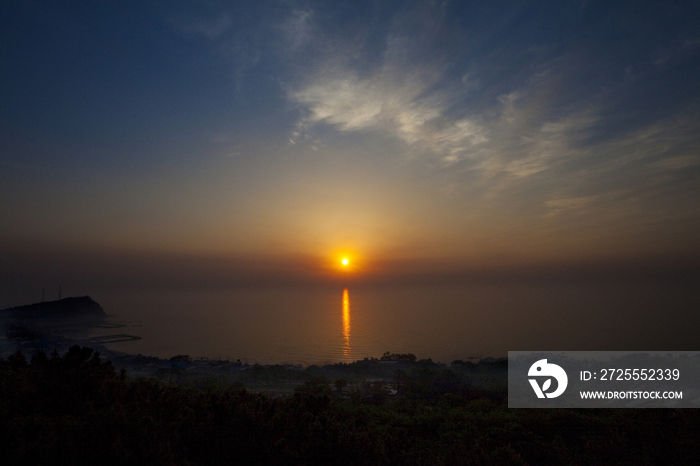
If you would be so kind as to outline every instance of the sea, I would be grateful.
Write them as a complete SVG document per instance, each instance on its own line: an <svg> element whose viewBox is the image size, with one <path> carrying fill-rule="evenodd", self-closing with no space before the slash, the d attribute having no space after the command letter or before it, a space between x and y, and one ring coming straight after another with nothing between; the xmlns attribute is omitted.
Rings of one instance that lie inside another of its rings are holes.
<svg viewBox="0 0 700 466"><path fill-rule="evenodd" d="M376 286L266 287L207 290L124 290L96 293L93 297L108 312L110 325L93 330L92 336L124 334L141 338L106 344L112 350L165 358L182 355L198 358L237 360L251 364L325 364L381 357L385 352L414 354L417 358L446 363L506 356L508 351L691 351L700 350L700 297L695 284L659 283L584 283L548 283Z"/></svg>

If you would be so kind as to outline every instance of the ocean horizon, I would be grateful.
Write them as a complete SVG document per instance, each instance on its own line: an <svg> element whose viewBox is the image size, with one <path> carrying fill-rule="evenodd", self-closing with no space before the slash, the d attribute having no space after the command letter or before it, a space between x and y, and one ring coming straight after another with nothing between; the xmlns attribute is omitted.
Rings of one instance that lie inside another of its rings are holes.
<svg viewBox="0 0 700 466"><path fill-rule="evenodd" d="M445 363L489 357L505 357L508 351L524 350L569 351L609 351L696 350L694 330L700 322L692 309L697 309L698 298L691 286L675 283L592 283L530 284L474 285L271 287L206 290L128 290L95 292L92 297L106 310L110 327L93 329L89 336L94 337L118 333L138 336L142 339L104 344L111 350L164 358L182 355L198 358L238 360L252 364L326 364L381 357L385 352L414 354L419 358Z"/></svg>

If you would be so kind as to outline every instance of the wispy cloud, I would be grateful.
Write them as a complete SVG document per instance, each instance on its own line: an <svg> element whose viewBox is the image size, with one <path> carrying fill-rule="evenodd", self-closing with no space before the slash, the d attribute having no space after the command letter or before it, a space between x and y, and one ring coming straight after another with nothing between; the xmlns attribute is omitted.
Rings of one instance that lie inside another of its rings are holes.
<svg viewBox="0 0 700 466"><path fill-rule="evenodd" d="M686 174L688 169L693 170L700 166L700 143L690 129L698 126L693 118L682 117L669 121L659 122L599 143L583 146L576 150L573 159L577 168L558 172L559 183L554 184L554 190L544 204L546 208L545 219L565 217L570 220L574 218L587 218L590 224L595 219L600 225L624 219L631 225L641 225L661 219L668 222L696 215L698 196L679 197L676 193L692 189L694 176Z"/></svg>
<svg viewBox="0 0 700 466"><path fill-rule="evenodd" d="M240 92L244 77L258 64L261 56L261 38L266 30L262 24L263 21L255 11L244 3L238 4L220 4L212 3L194 11L174 9L165 21L175 30L181 34L190 37L206 38L211 45L211 50L219 65L232 68L236 92Z"/></svg>
<svg viewBox="0 0 700 466"><path fill-rule="evenodd" d="M303 89L292 94L292 98L305 105L310 114L301 122L307 125L318 122L326 122L337 126L340 130L347 131L364 129L378 122L378 118L383 109L383 104L381 100L382 93L378 83L370 81L360 81L356 78L327 78L321 82L316 82Z"/></svg>
<svg viewBox="0 0 700 466"><path fill-rule="evenodd" d="M599 119L592 107L553 116L545 109L547 102L539 102L534 87L546 88L549 75L542 66L533 68L533 77L499 95L488 105L471 108L466 102L487 85L480 76L479 67L466 68L456 75L448 57L417 52L422 46L410 35L390 30L381 46L380 60L373 68L359 67L354 61L338 59L348 55L344 49L325 51L299 84L290 87L287 97L301 108L301 115L290 141L296 143L311 138L317 129L331 127L341 132L374 131L392 135L413 153L432 157L447 165L464 162L472 169L481 171L486 178L500 177L523 178L547 170L575 152ZM425 29L440 29L429 23Z"/></svg>
<svg viewBox="0 0 700 466"><path fill-rule="evenodd" d="M310 10L294 10L289 17L278 27L283 31L285 38L288 42L288 46L293 50L297 50L309 43L312 37L311 32L310 22L314 12Z"/></svg>
<svg viewBox="0 0 700 466"><path fill-rule="evenodd" d="M444 77L445 69L438 64L415 64L410 67L403 63L401 47L410 50L411 43L395 37L388 37L382 65L368 75L351 68L331 64L319 67L320 71L309 79L300 87L289 92L289 98L301 106L304 114L293 137L296 142L319 123L330 125L343 132L360 131L382 131L393 135L402 141L425 153L432 153L447 162L454 162L468 156L471 149L488 141L485 130L479 120L467 117L453 118L447 115L452 102L474 88L474 80L467 79L466 84L452 91L434 89Z"/></svg>
<svg viewBox="0 0 700 466"><path fill-rule="evenodd" d="M636 80L608 81L607 90L597 86L589 68L591 56L584 46L559 49L553 45L516 42L507 31L498 30L496 53L488 56L463 54L477 37L449 24L441 9L422 6L391 11L391 20L346 23L329 21L327 8L300 8L293 5L268 22L260 47L239 41L228 16L187 26L187 32L201 34L233 51L239 87L242 71L256 65L260 55L250 56L251 50L271 54L287 99L300 111L288 141L316 150L332 142L332 133L376 134L396 140L395 152L434 162L431 166L449 173L450 197L469 192L484 201L509 198L516 193L528 193L530 203L545 218L587 214L603 209L620 217L639 210L630 206L649 201L650 194L640 194L652 183L663 186L699 164L700 145L695 134L696 122L692 118L666 117L649 124L639 120L621 130L614 127L630 117L619 114L623 102L613 93L648 77L640 73ZM686 59L697 48L694 41L686 42L681 48Z"/></svg>
<svg viewBox="0 0 700 466"><path fill-rule="evenodd" d="M681 155L660 160L649 164L649 167L654 168L658 168L662 170L680 170L700 165L700 155Z"/></svg>
<svg viewBox="0 0 700 466"><path fill-rule="evenodd" d="M625 131L610 131L615 122L615 97L608 94L578 95L584 92L572 85L585 70L586 54L575 51L546 55L528 48L519 69L505 70L519 77L498 82L482 63L460 60L455 49L446 48L448 55L426 53L426 30L440 30L439 17L429 17L414 36L400 29L409 22L396 20L385 35L372 66L353 58L361 48L355 40L348 40L348 49L338 39L318 54L318 60L310 63L306 74L287 90L287 98L300 108L300 117L291 138L292 143L321 139L329 128L342 133L376 132L392 136L410 153L440 161L443 166L459 165L458 174L472 173L469 189L474 189L475 180L483 197L497 197L529 183L529 190L550 191L536 202L544 202L547 217L598 209L603 198L607 209L623 214L630 205L646 197L635 194L647 187L644 172L669 172L697 166L700 147L693 126L696 122L681 118L663 119ZM313 17L296 13L290 21L307 43L318 43L320 38L314 36ZM640 169L630 170L630 164L641 164Z"/></svg>
<svg viewBox="0 0 700 466"><path fill-rule="evenodd" d="M567 211L577 211L589 206L599 199L599 196L585 196L585 197L553 199L546 202L546 206L552 209L548 216L552 216Z"/></svg>

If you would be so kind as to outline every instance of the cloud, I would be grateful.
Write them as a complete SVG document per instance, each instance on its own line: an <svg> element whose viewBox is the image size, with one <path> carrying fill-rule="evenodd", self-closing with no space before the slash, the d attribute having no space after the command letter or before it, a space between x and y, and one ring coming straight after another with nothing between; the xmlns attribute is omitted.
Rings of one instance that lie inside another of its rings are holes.
<svg viewBox="0 0 700 466"><path fill-rule="evenodd" d="M589 133L590 129L598 122L598 118L591 110L544 123L539 129L521 137L522 141L520 148L521 157L511 161L504 167L504 171L519 177L528 176L549 168L558 163L563 162L582 155L584 150L581 143Z"/></svg>
<svg viewBox="0 0 700 466"><path fill-rule="evenodd" d="M667 158L650 164L648 165L653 168L658 168L662 170L679 170L700 165L700 156L696 155L684 155Z"/></svg>
<svg viewBox="0 0 700 466"><path fill-rule="evenodd" d="M292 15L291 23L305 44L312 44L314 58L304 62L303 71L288 85L286 96L301 112L289 142L298 143L323 140L333 133L372 133L395 138L396 152L431 161L430 167L449 168L440 179L450 188L445 196L478 199L482 206L501 206L519 195L517 205L526 205L544 219L567 215L581 217L598 212L602 217L614 219L644 216L644 206L660 211L673 196L672 180L690 177L687 170L700 165L696 118L671 116L647 124L628 112L638 106L636 89L640 81L610 81L589 71L595 59L583 45L561 49L511 42L505 32L494 56L464 55L474 37L449 30L448 21L434 14L420 20L409 18L415 11L394 14L391 21L370 35L356 26L357 33L318 31L318 15Z"/></svg>
<svg viewBox="0 0 700 466"><path fill-rule="evenodd" d="M577 212L589 207L599 200L599 196L585 196L583 197L553 199L545 202L545 205L552 210L547 215L547 217L552 217L565 212Z"/></svg>
<svg viewBox="0 0 700 466"><path fill-rule="evenodd" d="M660 122L593 144L575 146L570 160L576 165L576 169L567 168L555 172L556 178L550 179L554 190L544 202L547 211L542 218L548 219L565 216L570 220L576 217L588 219L588 224L595 221L600 225L610 225L622 219L640 232L644 226L658 221L672 222L697 216L698 200L695 195L678 196L685 191L692 194L696 178L688 169L693 170L700 165L700 143L689 129L698 126L694 118L680 117L673 120ZM586 118L568 122L558 129L585 126Z"/></svg>
<svg viewBox="0 0 700 466"><path fill-rule="evenodd" d="M227 4L212 3L196 7L192 4L193 9L174 7L164 20L177 32L187 37L195 37L206 38L209 43L210 52L218 64L230 68L233 74L236 93L240 92L244 78L257 66L261 58L261 44L269 34L265 18L260 15L260 9L244 2L234 3Z"/></svg>
<svg viewBox="0 0 700 466"><path fill-rule="evenodd" d="M600 171L612 171L626 169L630 166L641 164L651 171L668 170L676 170L693 166L698 164L699 159L697 154L700 153L700 140L695 133L700 123L696 116L680 115L670 119L658 121L653 123L622 134L615 138L598 144L594 147L597 152L609 155L598 167Z"/></svg>
<svg viewBox="0 0 700 466"><path fill-rule="evenodd" d="M481 78L481 67L464 64L461 73L454 73L459 52L450 47L444 55L419 41L430 42L431 36L424 30L440 30L437 19L430 17L420 32L413 35L404 33L396 24L403 25L411 22L396 20L386 33L372 67L364 61L351 59L349 50L363 50L354 40L348 40L348 49L339 41L318 53L320 58L307 68L307 72L296 85L289 86L287 96L302 112L290 140L291 144L317 137L314 133L332 128L340 132L378 132L392 136L407 148L407 152L436 159L446 166L463 162L469 169L481 171L488 180L499 174L503 183L512 178L525 178L549 169L565 158L575 154L580 144L599 120L594 107L574 109L567 114L551 115L547 98L542 97L549 89L549 82L557 73L542 73L542 66L532 66L532 78L488 99L495 89ZM560 60L548 60L548 67L565 66ZM305 21L306 34L314 29Z"/></svg>
<svg viewBox="0 0 700 466"><path fill-rule="evenodd" d="M296 10L291 13L291 14L282 24L280 27L282 30L289 46L292 50L297 50L309 43L312 37L310 24L313 13L312 11Z"/></svg>
<svg viewBox="0 0 700 466"><path fill-rule="evenodd" d="M379 84L369 81L362 82L354 78L337 78L314 83L292 95L293 99L305 105L310 114L304 119L306 123L326 122L337 126L340 130L349 131L364 129L372 125L382 111L381 91Z"/></svg>
<svg viewBox="0 0 700 466"><path fill-rule="evenodd" d="M548 74L535 67L531 78L497 96L490 105L472 109L463 104L475 90L484 86L475 69L450 78L447 68L438 60L414 60L410 57L412 44L406 37L390 36L385 44L381 62L372 71L362 70L330 59L287 96L304 111L292 140L298 142L318 137L317 131L330 127L345 133L369 131L391 135L412 153L439 160L445 166L461 165L453 177L471 181L462 188L478 195L484 200L506 199L519 192L538 193L528 201L533 209L541 201L546 208L543 219L564 216L586 218L591 215L614 219L643 217L643 206L655 203L653 196L664 196L661 185L652 194L643 173L629 166L640 162L653 171L676 172L700 164L698 142L692 130L694 122L682 119L662 121L608 138L603 137L608 107L598 100L571 105L568 112L563 112L553 91L560 77L555 63ZM466 178L467 171L478 175Z"/></svg>
<svg viewBox="0 0 700 466"><path fill-rule="evenodd" d="M295 142L319 123L330 125L343 132L364 131L382 131L390 134L419 151L436 155L446 162L453 162L467 156L471 148L488 141L484 128L476 119L466 117L455 119L447 116L451 101L460 96L446 92L435 92L430 89L437 85L442 77L440 71L431 66L416 66L409 71L395 63L400 41L392 38L387 46L386 62L370 76L361 77L357 71L349 69L324 69L299 88L289 93L289 98L303 108L305 115L299 123L299 129L293 137ZM470 85L462 89L471 89Z"/></svg>
<svg viewBox="0 0 700 466"><path fill-rule="evenodd" d="M467 70L453 79L449 89L444 86L450 66L444 53L434 53L441 19L418 4L419 11L409 8L407 12L393 13L391 21L377 26L370 18L366 24L356 24L346 30L332 31L325 29L319 14L298 11L291 14L282 28L287 32L292 54L303 44L312 44L314 57L303 56L305 66L296 81L288 86L287 98L300 108L301 116L289 142L296 143L312 138L315 131L330 127L342 132L376 131L391 135L415 152L436 157L449 163L468 157L471 149L488 140L479 120L468 115L449 115L456 101L482 86L477 72Z"/></svg>
<svg viewBox="0 0 700 466"><path fill-rule="evenodd" d="M390 134L409 146L412 151L436 158L448 165L468 160L472 169L482 171L487 179L501 173L501 185L513 178L525 178L546 170L566 159L582 153L580 145L600 119L591 109L555 119L542 121L537 102L528 101L526 90L516 91L500 96L496 105L483 114L454 117L450 115L451 102L458 101L474 86L434 90L444 77L435 66L424 68L417 66L409 72L395 66L389 61L371 75L361 78L350 70L335 70L314 76L308 84L290 93L289 98L299 104L306 112L292 137L292 142L302 141L319 122L332 126L341 132L378 131ZM398 54L396 41L392 41L391 54Z"/></svg>
<svg viewBox="0 0 700 466"><path fill-rule="evenodd" d="M467 73L462 76L461 80L464 85L466 90L470 91L475 90L481 88L481 82L479 78L474 76L473 73Z"/></svg>

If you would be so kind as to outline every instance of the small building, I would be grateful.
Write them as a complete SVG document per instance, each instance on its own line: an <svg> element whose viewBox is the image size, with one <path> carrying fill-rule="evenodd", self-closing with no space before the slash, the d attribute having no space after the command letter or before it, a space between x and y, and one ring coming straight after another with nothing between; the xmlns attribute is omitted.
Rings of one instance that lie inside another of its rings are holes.
<svg viewBox="0 0 700 466"><path fill-rule="evenodd" d="M398 392L396 382L390 378L367 378L362 381L360 385L360 393L364 396L382 395L395 396Z"/></svg>

